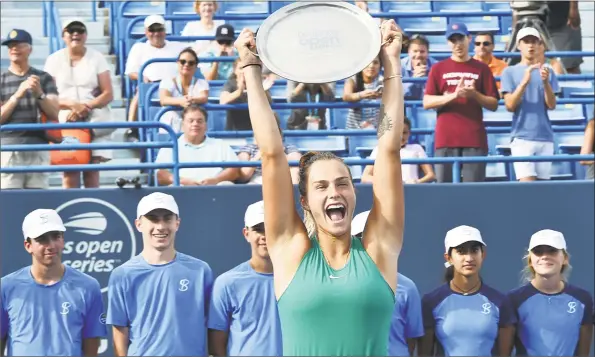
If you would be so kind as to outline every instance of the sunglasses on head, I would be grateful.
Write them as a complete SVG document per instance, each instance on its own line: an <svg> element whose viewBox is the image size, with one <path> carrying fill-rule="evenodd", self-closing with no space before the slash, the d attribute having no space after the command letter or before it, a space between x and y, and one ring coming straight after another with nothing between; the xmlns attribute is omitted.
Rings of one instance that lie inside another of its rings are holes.
<svg viewBox="0 0 595 357"><path fill-rule="evenodd" d="M70 34L78 33L81 34L85 34L86 32L86 28L82 26L70 26L65 29L66 32Z"/></svg>
<svg viewBox="0 0 595 357"><path fill-rule="evenodd" d="M492 43L488 41L483 41L485 42L475 42L475 46L480 46L484 45L482 46L487 47L491 45L492 45Z"/></svg>
<svg viewBox="0 0 595 357"><path fill-rule="evenodd" d="M184 59L181 59L177 61L182 65L194 66L198 63L197 62L192 60L188 60L188 61Z"/></svg>

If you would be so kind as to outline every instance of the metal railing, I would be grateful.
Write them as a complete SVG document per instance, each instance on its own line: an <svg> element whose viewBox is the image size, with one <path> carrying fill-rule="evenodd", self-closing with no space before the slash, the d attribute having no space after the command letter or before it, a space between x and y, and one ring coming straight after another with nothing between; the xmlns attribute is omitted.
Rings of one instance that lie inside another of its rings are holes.
<svg viewBox="0 0 595 357"><path fill-rule="evenodd" d="M42 172L98 171L136 170L155 169L172 169L174 178L174 185L179 185L179 155L177 137L171 126L158 122L120 122L118 123L73 123L51 124L10 124L0 126L0 131L32 131L66 129L134 128L147 128L156 127L165 129L172 139L172 141L127 143L89 144L46 144L4 145L0 146L0 151L46 151L114 149L136 149L159 148L172 148L173 164L144 163L134 164L107 165L103 164L31 166L27 167L0 167L0 172L7 173Z"/></svg>

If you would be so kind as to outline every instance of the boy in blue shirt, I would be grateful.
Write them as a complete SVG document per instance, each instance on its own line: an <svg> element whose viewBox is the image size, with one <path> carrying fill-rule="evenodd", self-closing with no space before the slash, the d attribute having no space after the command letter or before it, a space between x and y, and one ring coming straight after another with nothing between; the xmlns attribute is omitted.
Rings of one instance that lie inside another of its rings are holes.
<svg viewBox="0 0 595 357"><path fill-rule="evenodd" d="M521 63L504 69L501 80L501 89L507 110L514 113L512 122L511 143L510 147L512 156L549 156L554 154L554 138L548 113L548 111L556 108L556 93L560 91L556 75L548 66L538 62L538 47L542 40L539 32L535 28L527 27L519 31L517 37L517 45L521 53ZM522 181L549 180L551 173L551 162L514 162L514 168L517 179Z"/></svg>
<svg viewBox="0 0 595 357"><path fill-rule="evenodd" d="M251 248L251 259L219 276L214 283L212 297L210 305L208 325L209 347L210 355L219 356L283 356L282 347L281 330L273 284L273 268L266 245L264 225L264 204L262 200L249 206L245 213L245 223L243 233Z"/></svg>
<svg viewBox="0 0 595 357"><path fill-rule="evenodd" d="M174 243L180 222L178 206L173 196L156 192L142 198L137 207L136 228L142 233L143 243L143 252L115 269L110 276L108 295L108 306L107 323L113 326L114 352L116 356L206 356L206 319L212 280L212 271L208 264L200 260L176 251L174 247Z"/></svg>
<svg viewBox="0 0 595 357"><path fill-rule="evenodd" d="M395 304L389 336L388 351L388 356L412 356L417 344L417 339L424 335L424 331L421 298L417 286L412 280L400 273L399 272ZM355 216L352 221L352 235L361 238L370 211L365 211Z"/></svg>
<svg viewBox="0 0 595 357"><path fill-rule="evenodd" d="M2 278L0 290L2 295L1 304L0 328L1 350L2 354L7 344L7 356L97 356L100 338L106 336L105 317L100 286L97 280L62 263L61 257L64 246L64 234L66 230L60 217L56 211L49 209L38 209L26 215L22 227L26 250L32 257L32 264Z"/></svg>

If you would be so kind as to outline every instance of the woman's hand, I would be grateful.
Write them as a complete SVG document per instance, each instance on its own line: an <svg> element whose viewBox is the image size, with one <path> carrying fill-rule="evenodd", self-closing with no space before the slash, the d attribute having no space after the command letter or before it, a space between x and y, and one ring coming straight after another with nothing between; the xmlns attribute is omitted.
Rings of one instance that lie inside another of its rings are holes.
<svg viewBox="0 0 595 357"><path fill-rule="evenodd" d="M402 43L402 33L398 29L397 25L393 19L381 23L381 35L382 41L381 54L389 57L390 58L399 58L401 53Z"/></svg>
<svg viewBox="0 0 595 357"><path fill-rule="evenodd" d="M256 46L256 42L254 33L251 29L244 28L236 40L234 46L238 52L239 57L241 61L240 67L244 67L248 65L255 64L261 65L261 61L254 53L257 51Z"/></svg>

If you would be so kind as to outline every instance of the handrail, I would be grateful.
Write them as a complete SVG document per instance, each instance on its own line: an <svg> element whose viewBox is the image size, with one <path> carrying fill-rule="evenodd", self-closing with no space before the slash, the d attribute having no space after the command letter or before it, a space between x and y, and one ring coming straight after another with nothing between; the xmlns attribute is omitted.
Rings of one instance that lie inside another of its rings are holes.
<svg viewBox="0 0 595 357"><path fill-rule="evenodd" d="M179 186L179 169L178 165L179 161L177 137L171 126L160 122L150 121L146 122L122 122L100 123L71 123L49 124L9 124L0 126L0 131L31 131L65 129L131 128L148 128L157 127L165 129L172 140L155 143L126 143L98 144L94 143L88 144L42 144L20 145L4 145L0 146L0 151L37 151L60 150L78 150L111 149L118 148L122 149L145 148L160 148L165 147L172 148L172 157L174 165L167 165L150 163L146 163L131 165L99 165L95 164L79 165L60 165L25 167L10 167L8 168L0 167L0 172L12 173L21 172L46 172L69 171L88 171L146 169L173 168L174 184Z"/></svg>
<svg viewBox="0 0 595 357"><path fill-rule="evenodd" d="M92 0L91 2L90 0L91 6L91 20L92 22L96 22L97 18L97 2L96 0Z"/></svg>

